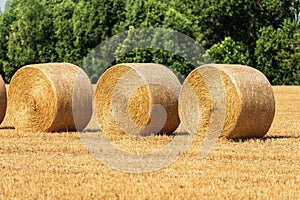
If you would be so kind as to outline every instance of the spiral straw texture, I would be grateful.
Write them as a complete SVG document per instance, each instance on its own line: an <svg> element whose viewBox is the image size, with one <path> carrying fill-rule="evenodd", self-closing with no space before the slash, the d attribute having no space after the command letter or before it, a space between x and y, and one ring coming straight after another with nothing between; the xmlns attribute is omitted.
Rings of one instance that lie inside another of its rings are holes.
<svg viewBox="0 0 300 200"><path fill-rule="evenodd" d="M18 70L12 78L8 95L8 111L13 124L16 129L28 131L41 132L72 131L84 129L91 117L92 111L92 100L93 90L89 78L82 69L75 65L67 63L48 63L46 64L42 64L28 65Z"/></svg>
<svg viewBox="0 0 300 200"><path fill-rule="evenodd" d="M223 82L223 88L225 96L226 115L223 129L220 135L229 139L240 138L245 138L262 137L268 132L273 120L275 112L275 102L272 88L266 77L259 71L251 67L240 65L218 64L209 64L197 68L190 73L183 84L179 100L179 115L183 124L188 124L189 127L193 127L193 131L203 135L209 127L211 113L216 111L212 109L211 94L215 93L220 88L216 88L209 92L207 87L206 82L214 82L208 74L217 70ZM211 123L220 123L222 122L217 120ZM205 76L200 74L205 71Z"/></svg>
<svg viewBox="0 0 300 200"><path fill-rule="evenodd" d="M127 63L116 65L108 69L100 78L97 83L94 102L96 116L101 130L109 134L124 133L136 136L146 136L158 133L165 133L170 134L179 126L178 105L178 99L181 85L176 76L167 68L162 65L149 63Z"/></svg>

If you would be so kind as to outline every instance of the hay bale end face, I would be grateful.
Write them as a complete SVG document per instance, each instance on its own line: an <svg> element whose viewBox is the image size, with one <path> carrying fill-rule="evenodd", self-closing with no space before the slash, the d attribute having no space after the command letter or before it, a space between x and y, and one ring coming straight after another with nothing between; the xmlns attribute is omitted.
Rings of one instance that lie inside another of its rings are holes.
<svg viewBox="0 0 300 200"><path fill-rule="evenodd" d="M137 64L139 63L128 63L126 64L118 64L108 69L99 79L97 83L94 102L95 113L101 130L108 134L116 134L124 133L136 136L147 136L151 134L162 133L170 134L179 126L178 105L178 99L181 85L177 78L172 71L162 65L149 63Z"/></svg>
<svg viewBox="0 0 300 200"><path fill-rule="evenodd" d="M7 107L7 97L5 84L1 76L0 77L0 122L1 124L5 116Z"/></svg>
<svg viewBox="0 0 300 200"><path fill-rule="evenodd" d="M212 112L218 112L218 109L212 109L212 104L211 97L216 94L220 86L217 86L209 90L206 83L214 81L209 74L216 70L223 81L221 86L224 92L225 100L224 104L225 108L224 127L220 134L229 139L263 137L268 131L274 118L275 110L275 102L272 88L266 77L259 71L251 67L240 65L218 64L209 64L197 68L190 73L183 84L179 100L179 115L182 122L186 127L190 127L191 132L201 134L205 134L211 124L211 118ZM223 118L220 115L220 120ZM217 121L215 123L222 123Z"/></svg>
<svg viewBox="0 0 300 200"><path fill-rule="evenodd" d="M12 122L16 129L20 130L38 132L50 132L69 131L82 130L86 126L90 119L92 114L92 98L93 90L89 78L82 69L75 65L67 63L48 63L46 64L42 64L28 65L18 70L12 78L8 95L8 109Z"/></svg>

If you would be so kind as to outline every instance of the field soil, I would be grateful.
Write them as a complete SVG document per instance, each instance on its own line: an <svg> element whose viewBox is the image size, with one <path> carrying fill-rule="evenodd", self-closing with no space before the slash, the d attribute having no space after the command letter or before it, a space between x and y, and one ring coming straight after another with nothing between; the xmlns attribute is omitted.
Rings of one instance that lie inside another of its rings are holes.
<svg viewBox="0 0 300 200"><path fill-rule="evenodd" d="M220 139L209 154L201 159L199 153L203 138L197 137L188 150L182 153L181 157L175 162L157 171L148 173L127 173L111 168L94 158L87 149L76 132L52 133L28 133L14 130L7 116L0 128L0 199L88 199L92 198L99 199L300 199L300 86L273 86L276 100L276 111L273 123L267 135L260 139L234 140ZM107 136L115 145L127 151L138 153L152 152L163 147L172 140L173 136L155 136L145 139L134 138L127 136ZM85 133L93 135L93 131ZM92 128L95 124L89 124ZM179 137L187 137L183 135Z"/></svg>

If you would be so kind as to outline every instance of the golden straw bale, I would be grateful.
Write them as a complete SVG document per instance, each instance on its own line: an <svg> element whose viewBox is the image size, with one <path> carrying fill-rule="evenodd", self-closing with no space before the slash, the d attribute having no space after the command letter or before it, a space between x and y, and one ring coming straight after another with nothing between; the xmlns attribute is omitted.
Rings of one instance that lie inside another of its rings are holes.
<svg viewBox="0 0 300 200"><path fill-rule="evenodd" d="M123 133L136 136L145 136L158 133L165 133L170 134L179 126L178 105L178 99L181 85L174 73L163 65L148 63L127 63L116 65L108 69L99 79L96 87L94 103L95 113L101 130L108 134Z"/></svg>
<svg viewBox="0 0 300 200"><path fill-rule="evenodd" d="M179 100L179 115L182 122L186 127L190 127L191 132L201 134L205 134L211 124L211 118L212 112L220 112L220 108L213 108L211 100L212 96L218 94L221 86L225 97L224 105L226 117L221 116L212 123L224 123L223 129L220 134L228 139L262 137L268 132L274 117L275 111L275 102L272 88L266 77L259 71L250 67L241 65L219 64L208 64L197 68L190 73L183 84ZM208 88L206 83L215 81L211 73L217 71L221 81L220 86L216 83L215 87Z"/></svg>
<svg viewBox="0 0 300 200"><path fill-rule="evenodd" d="M28 65L18 70L12 78L8 94L8 111L13 124L16 129L28 131L41 132L69 131L82 130L86 126L90 119L92 114L92 97L93 93L92 86L88 77L82 69L75 65L67 63L48 63L42 64Z"/></svg>
<svg viewBox="0 0 300 200"><path fill-rule="evenodd" d="M0 77L0 122L1 124L5 116L7 107L7 97L5 84L1 76Z"/></svg>

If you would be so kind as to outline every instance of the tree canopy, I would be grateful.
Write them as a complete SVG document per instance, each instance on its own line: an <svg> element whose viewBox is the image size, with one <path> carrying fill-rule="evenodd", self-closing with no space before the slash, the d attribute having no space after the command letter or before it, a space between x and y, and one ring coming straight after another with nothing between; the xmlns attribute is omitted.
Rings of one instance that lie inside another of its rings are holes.
<svg viewBox="0 0 300 200"><path fill-rule="evenodd" d="M120 54L124 49L128 48L132 37L130 30L146 27L171 29L184 34L196 41L206 49L208 54L212 57L214 63L225 63L249 65L260 70L265 74L272 84L300 84L300 27L299 23L300 0L252 0L248 1L236 0L172 0L168 1L156 0L8 0L5 9L0 15L0 73L8 83L13 75L23 65L44 62L69 62L82 66L88 54L94 51L95 47L115 35L127 31L122 41L119 40L111 54L118 55L111 65L123 62L154 62L168 65L182 74L187 75L195 66L180 55L162 50L149 48L143 49L133 49L129 52ZM91 65L86 69L93 82L97 81L97 76L100 72L96 69L97 65ZM173 41L167 36L159 39L166 41ZM188 49L190 44L187 44L184 48Z"/></svg>

